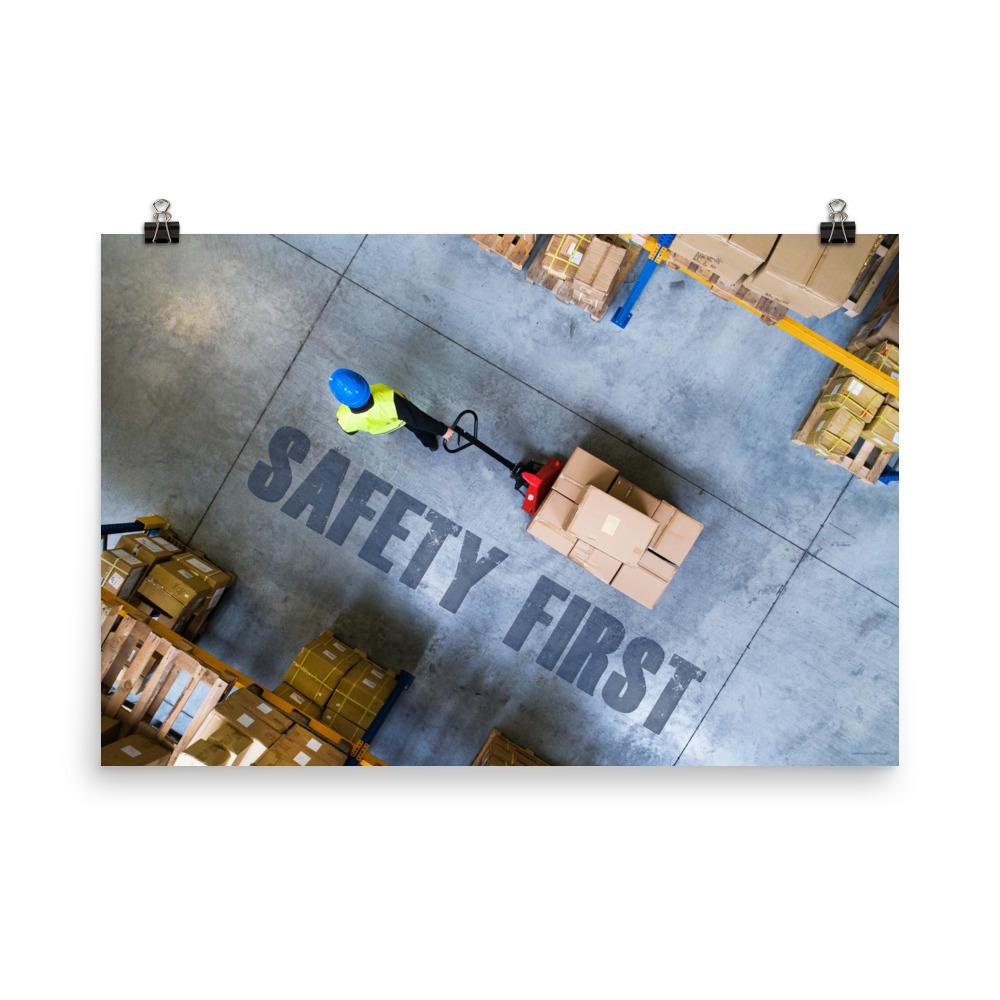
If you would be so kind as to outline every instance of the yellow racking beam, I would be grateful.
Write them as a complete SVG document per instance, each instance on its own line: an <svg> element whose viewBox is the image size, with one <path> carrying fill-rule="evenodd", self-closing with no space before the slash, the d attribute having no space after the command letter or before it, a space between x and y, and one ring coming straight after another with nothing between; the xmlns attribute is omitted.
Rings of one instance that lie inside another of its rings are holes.
<svg viewBox="0 0 1000 1000"><path fill-rule="evenodd" d="M811 329L792 317L787 316L773 325L850 370L880 392L899 399L899 381ZM643 247L657 263L666 262L669 253L656 240L647 239ZM681 271L707 287L712 287L711 282L681 266L674 260L673 264ZM751 305L736 298L726 300L734 302L759 317L763 314Z"/></svg>

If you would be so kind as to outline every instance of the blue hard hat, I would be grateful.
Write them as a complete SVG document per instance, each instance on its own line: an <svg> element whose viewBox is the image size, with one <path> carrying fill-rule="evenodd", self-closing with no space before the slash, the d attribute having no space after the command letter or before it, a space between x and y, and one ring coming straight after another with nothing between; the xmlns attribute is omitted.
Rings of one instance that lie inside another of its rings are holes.
<svg viewBox="0 0 1000 1000"><path fill-rule="evenodd" d="M339 368L332 373L329 379L329 388L338 401L350 407L355 408L362 406L371 398L370 386L366 379L358 373L350 369Z"/></svg>

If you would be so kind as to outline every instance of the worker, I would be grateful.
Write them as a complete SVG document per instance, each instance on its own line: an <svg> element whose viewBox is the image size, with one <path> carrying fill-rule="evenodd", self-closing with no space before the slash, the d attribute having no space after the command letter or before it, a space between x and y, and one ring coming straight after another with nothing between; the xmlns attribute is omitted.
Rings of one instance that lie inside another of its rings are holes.
<svg viewBox="0 0 1000 1000"><path fill-rule="evenodd" d="M439 437L449 440L455 433L450 427L421 410L398 391L381 384L370 385L364 377L352 370L340 368L331 373L328 385L336 399L342 404L337 410L337 419L340 426L346 433L351 434L361 431L373 434L387 433L405 426L431 451L437 451Z"/></svg>

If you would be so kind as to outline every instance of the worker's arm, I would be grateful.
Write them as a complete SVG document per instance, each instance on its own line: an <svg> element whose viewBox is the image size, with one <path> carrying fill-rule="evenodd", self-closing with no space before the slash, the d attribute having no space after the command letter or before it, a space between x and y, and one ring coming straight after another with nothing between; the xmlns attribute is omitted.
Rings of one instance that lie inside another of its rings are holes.
<svg viewBox="0 0 1000 1000"><path fill-rule="evenodd" d="M449 429L447 425L421 410L397 392L394 397L397 415L409 428L438 436L445 435Z"/></svg>

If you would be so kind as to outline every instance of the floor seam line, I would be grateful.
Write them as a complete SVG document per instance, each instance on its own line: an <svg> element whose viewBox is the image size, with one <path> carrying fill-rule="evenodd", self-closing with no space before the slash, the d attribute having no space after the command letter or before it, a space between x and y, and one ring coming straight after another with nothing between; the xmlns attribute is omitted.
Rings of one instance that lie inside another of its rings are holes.
<svg viewBox="0 0 1000 1000"><path fill-rule="evenodd" d="M642 449L601 426L594 421L527 382L523 379L410 313L406 310L345 274L344 279L369 294L451 343L487 364L602 432L668 472L729 508L800 551L807 552L809 546L802 546L745 512L729 501L713 493ZM807 544L812 545L816 536Z"/></svg>
<svg viewBox="0 0 1000 1000"><path fill-rule="evenodd" d="M850 484L849 479L844 485L833 504L814 535L807 548L803 550L785 583L780 586L774 600L726 677L674 761L672 766L676 766L717 701L779 601L805 558L812 555L809 551L839 503Z"/></svg>
<svg viewBox="0 0 1000 1000"><path fill-rule="evenodd" d="M197 533L246 449L255 432L292 368L315 329L325 311L343 280L343 276L334 271L338 275L337 280L314 319L277 384L268 398L226 473L187 540L187 544L191 545Z"/></svg>

